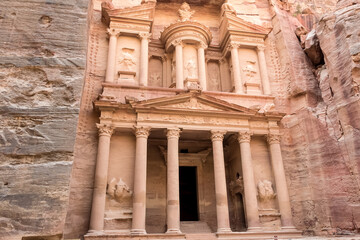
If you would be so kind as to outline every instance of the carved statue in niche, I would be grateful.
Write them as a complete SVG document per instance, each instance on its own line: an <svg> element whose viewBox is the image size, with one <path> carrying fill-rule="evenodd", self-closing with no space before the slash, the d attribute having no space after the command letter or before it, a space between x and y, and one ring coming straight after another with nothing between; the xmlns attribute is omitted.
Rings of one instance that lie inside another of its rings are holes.
<svg viewBox="0 0 360 240"><path fill-rule="evenodd" d="M153 86L161 86L161 76L159 72L154 72L152 74L151 72L149 79L150 81L150 85Z"/></svg>
<svg viewBox="0 0 360 240"><path fill-rule="evenodd" d="M135 50L134 49L126 48L122 48L122 51L119 63L126 69L123 70L130 71L134 71L134 68L136 64L135 59L133 55Z"/></svg>
<svg viewBox="0 0 360 240"><path fill-rule="evenodd" d="M194 61L195 60L190 59L187 63L185 67L185 68L187 71L187 77L190 78L196 78L196 65Z"/></svg>
<svg viewBox="0 0 360 240"><path fill-rule="evenodd" d="M126 184L121 178L113 178L108 184L107 189L107 193L110 197L114 199L118 202L120 203L127 200L131 199L132 195L132 191L130 189Z"/></svg>
<svg viewBox="0 0 360 240"><path fill-rule="evenodd" d="M213 90L218 91L221 89L220 86L220 75L218 69L219 69L217 63L213 62L210 62L208 65L208 77L209 81L208 86L209 90Z"/></svg>
<svg viewBox="0 0 360 240"><path fill-rule="evenodd" d="M192 15L196 12L195 11L190 9L190 7L188 3L184 2L181 6L179 10L178 11L179 17L180 17L179 21L183 22L191 20Z"/></svg>
<svg viewBox="0 0 360 240"><path fill-rule="evenodd" d="M257 73L256 69L255 68L256 61L246 61L246 66L242 69L245 74L247 78L247 82L254 82L256 81L255 77Z"/></svg>
<svg viewBox="0 0 360 240"><path fill-rule="evenodd" d="M263 181L259 181L257 185L258 192L258 196L260 200L265 201L267 201L276 197L276 195L274 192L271 181L267 180L261 180Z"/></svg>

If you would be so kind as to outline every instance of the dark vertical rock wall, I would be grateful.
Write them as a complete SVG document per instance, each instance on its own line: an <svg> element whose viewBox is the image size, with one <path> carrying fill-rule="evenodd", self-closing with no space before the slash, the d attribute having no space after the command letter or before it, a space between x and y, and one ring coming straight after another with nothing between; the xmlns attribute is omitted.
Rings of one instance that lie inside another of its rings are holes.
<svg viewBox="0 0 360 240"><path fill-rule="evenodd" d="M0 239L7 239L31 235L35 236L56 235L60 236L63 230L69 194L69 182L73 158L74 144L86 61L87 29L87 18L88 0L24 0L20 1L2 0L0 4Z"/></svg>

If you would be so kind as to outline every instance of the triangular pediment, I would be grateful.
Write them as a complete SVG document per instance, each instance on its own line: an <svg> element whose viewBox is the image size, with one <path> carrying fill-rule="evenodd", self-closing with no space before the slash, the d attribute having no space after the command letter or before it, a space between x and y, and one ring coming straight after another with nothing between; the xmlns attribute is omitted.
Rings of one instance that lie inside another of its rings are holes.
<svg viewBox="0 0 360 240"><path fill-rule="evenodd" d="M192 92L180 94L172 97L165 97L147 100L145 101L135 102L131 104L135 109L146 109L161 110L178 111L180 115L182 111L203 113L205 112L214 113L237 113L255 115L257 112L251 109L245 107L230 103L225 101L208 95L203 93Z"/></svg>
<svg viewBox="0 0 360 240"><path fill-rule="evenodd" d="M258 34L262 34L266 35L268 34L268 30L267 29L263 27L246 21L236 16L229 14L230 15L226 15L228 25L228 29L230 30L234 30L244 32L254 33Z"/></svg>

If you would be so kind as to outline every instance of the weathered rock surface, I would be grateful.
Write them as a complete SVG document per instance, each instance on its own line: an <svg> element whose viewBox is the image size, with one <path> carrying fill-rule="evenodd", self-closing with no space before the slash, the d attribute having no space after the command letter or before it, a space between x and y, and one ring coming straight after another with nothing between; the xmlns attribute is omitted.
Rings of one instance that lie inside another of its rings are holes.
<svg viewBox="0 0 360 240"><path fill-rule="evenodd" d="M61 237L64 224L69 194L69 181L73 158L73 153L81 92L84 74L86 55L86 43L87 11L88 1L84 0L76 1L39 0L33 1L13 1L5 0L0 2L0 127L0 239L20 239L24 236L52 236L56 238Z"/></svg>
<svg viewBox="0 0 360 240"><path fill-rule="evenodd" d="M318 38L317 37L315 29L311 30L306 36L304 43L304 50L307 55L310 59L314 66L317 66L321 64L324 64L323 55L323 54L320 47Z"/></svg>

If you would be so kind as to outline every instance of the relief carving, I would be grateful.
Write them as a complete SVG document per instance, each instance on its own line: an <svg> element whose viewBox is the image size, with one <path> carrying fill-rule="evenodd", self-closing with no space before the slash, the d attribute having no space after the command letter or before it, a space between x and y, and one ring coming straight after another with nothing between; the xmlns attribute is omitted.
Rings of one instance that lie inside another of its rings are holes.
<svg viewBox="0 0 360 240"><path fill-rule="evenodd" d="M123 71L124 70L129 71L135 71L135 69L134 69L136 65L135 58L133 55L135 50L134 49L126 48L122 48L122 50L121 57L119 62L122 67L124 67Z"/></svg>
<svg viewBox="0 0 360 240"><path fill-rule="evenodd" d="M187 72L187 77L190 78L196 78L196 72L197 70L195 62L193 59L190 59L187 63L185 67L185 69Z"/></svg>
<svg viewBox="0 0 360 240"><path fill-rule="evenodd" d="M179 10L178 9L179 19L180 17L179 21L183 22L191 20L192 15L196 12L195 11L191 9L188 3L184 2L181 6Z"/></svg>
<svg viewBox="0 0 360 240"><path fill-rule="evenodd" d="M246 77L247 82L257 82L257 79L255 79L257 72L255 68L256 61L246 61L246 66L242 69Z"/></svg>
<svg viewBox="0 0 360 240"><path fill-rule="evenodd" d="M229 0L225 0L225 1L221 8L222 8L222 11L226 12L230 12L231 14L236 15L236 11L234 7L230 2L229 4Z"/></svg>
<svg viewBox="0 0 360 240"><path fill-rule="evenodd" d="M151 73L149 79L150 85L153 86L159 86L163 85L161 83L161 74L158 72L153 72L155 73Z"/></svg>
<svg viewBox="0 0 360 240"><path fill-rule="evenodd" d="M190 100L186 102L173 105L171 105L171 107L176 108L191 109L208 110L219 110L210 106L199 103L196 98L190 98Z"/></svg>
<svg viewBox="0 0 360 240"><path fill-rule="evenodd" d="M114 178L108 183L107 190L107 194L113 199L120 203L122 202L131 200L132 194L132 192L125 182L120 178Z"/></svg>
<svg viewBox="0 0 360 240"><path fill-rule="evenodd" d="M267 201L276 197L276 193L275 195L272 185L272 182L268 180L261 180L263 181L259 181L257 185L258 192L258 196L261 201Z"/></svg>

